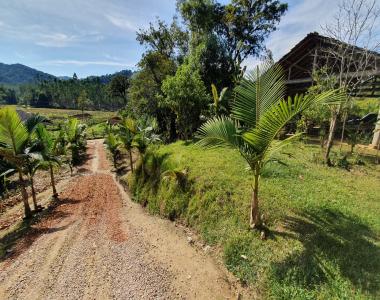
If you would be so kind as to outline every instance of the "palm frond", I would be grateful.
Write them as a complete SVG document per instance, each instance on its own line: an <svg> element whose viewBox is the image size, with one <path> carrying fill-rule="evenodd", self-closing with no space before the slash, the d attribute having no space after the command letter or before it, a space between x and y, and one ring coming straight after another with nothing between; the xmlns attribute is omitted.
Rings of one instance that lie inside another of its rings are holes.
<svg viewBox="0 0 380 300"><path fill-rule="evenodd" d="M245 133L243 135L244 140L255 148L259 152L261 152L268 148L281 129L295 116L299 114L308 108L315 104L320 105L327 103L337 102L344 99L344 93L335 90L333 90L317 95L308 95L304 96L300 95L296 95L292 100L289 96L287 100L282 100L272 105L260 119L256 127Z"/></svg>
<svg viewBox="0 0 380 300"><path fill-rule="evenodd" d="M25 126L29 133L35 132L34 131L37 126L38 125L43 123L46 119L46 118L38 114L35 114L28 118L25 122Z"/></svg>
<svg viewBox="0 0 380 300"><path fill-rule="evenodd" d="M199 140L196 144L199 146L206 148L214 148L223 146L227 146L233 148L240 148L242 141L235 122L231 119L227 117L216 117L209 120L201 126L198 132L198 136Z"/></svg>
<svg viewBox="0 0 380 300"><path fill-rule="evenodd" d="M8 108L2 108L0 111L0 143L7 145L12 148L15 154L21 153L25 144L28 140L29 135L27 130L21 119L18 114L14 109Z"/></svg>
<svg viewBox="0 0 380 300"><path fill-rule="evenodd" d="M285 81L282 68L277 64L271 64L270 62L266 62L251 72L242 80L240 85L235 88L236 99L232 107L232 116L236 119L243 122L248 127L255 127L262 115L276 102L277 102L283 98L285 93Z"/></svg>

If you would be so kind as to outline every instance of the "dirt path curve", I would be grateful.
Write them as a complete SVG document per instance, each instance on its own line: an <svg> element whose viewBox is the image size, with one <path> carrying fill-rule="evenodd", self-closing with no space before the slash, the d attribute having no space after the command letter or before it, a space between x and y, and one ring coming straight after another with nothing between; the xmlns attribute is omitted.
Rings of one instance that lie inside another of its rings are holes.
<svg viewBox="0 0 380 300"><path fill-rule="evenodd" d="M0 264L0 299L236 299L236 293L228 282L228 274L207 255L188 244L185 233L170 222L147 214L140 206L132 202L111 173L104 148L101 140L88 142L90 159L84 168L83 176L75 177L60 194L60 203L48 216L34 226L30 234L23 239L12 251L10 256Z"/></svg>

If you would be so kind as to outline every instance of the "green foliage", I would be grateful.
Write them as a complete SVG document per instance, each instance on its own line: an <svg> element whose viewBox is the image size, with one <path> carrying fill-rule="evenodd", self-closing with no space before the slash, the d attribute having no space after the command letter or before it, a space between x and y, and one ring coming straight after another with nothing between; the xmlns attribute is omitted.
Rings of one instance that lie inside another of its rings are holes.
<svg viewBox="0 0 380 300"><path fill-rule="evenodd" d="M108 86L108 90L111 96L117 98L121 98L124 104L125 106L127 102L127 94L130 83L128 77L127 77L123 75L117 75L112 78Z"/></svg>
<svg viewBox="0 0 380 300"><path fill-rule="evenodd" d="M251 226L255 226L259 223L258 200L259 179L266 164L274 160L279 151L297 138L298 134L283 140L276 140L276 137L284 126L293 118L315 104L321 105L325 103L332 103L343 96L332 91L316 95L297 96L284 100L285 84L282 69L277 65L267 64L263 65L261 69L259 67L246 78L244 78L236 89L236 99L232 106L232 119L227 117L217 117L206 122L199 130L199 140L197 144L205 148L211 148L225 146L238 150L255 175L251 212Z"/></svg>
<svg viewBox="0 0 380 300"><path fill-rule="evenodd" d="M157 172L145 171L152 176L140 177L141 173L136 172L129 180L134 200L146 205L149 211L172 219L177 218L198 230L206 243L217 246L222 252L226 266L243 281L253 287L262 298L285 299L376 299L380 292L380 287L376 279L380 271L379 255L380 251L378 237L380 230L378 191L379 169L375 165L355 166L351 172L338 168L331 169L312 161L314 154L321 153L317 145L293 144L283 152L293 152L293 158L280 153L280 158L288 167L274 163L267 166L263 173L261 200L263 215L272 232L266 241L261 241L258 232L251 232L247 227L249 202L245 201L251 194L253 176L245 167L246 163L235 150L222 148L206 151L185 142L178 142L158 148L154 153L162 159L161 170L186 170L187 189L180 189L176 180L161 180L157 185Z"/></svg>
<svg viewBox="0 0 380 300"><path fill-rule="evenodd" d="M68 145L67 146L71 153L71 164L76 165L80 163L84 157L86 145L86 126L78 121L78 119L72 118L66 122L65 127L65 132L67 140Z"/></svg>
<svg viewBox="0 0 380 300"><path fill-rule="evenodd" d="M112 155L113 159L113 163L115 168L117 167L117 160L120 153L120 147L122 144L118 136L111 132L106 136L105 142L108 148Z"/></svg>
<svg viewBox="0 0 380 300"><path fill-rule="evenodd" d="M176 114L176 126L179 137L185 139L190 138L200 124L200 117L202 110L206 107L207 96L205 87L200 77L198 70L193 67L190 63L181 65L174 76L168 76L163 83L162 90L166 96L163 101L163 105L171 109Z"/></svg>
<svg viewBox="0 0 380 300"><path fill-rule="evenodd" d="M91 102L87 95L87 94L86 90L82 90L79 95L79 96L77 100L77 106L80 110L81 109L83 115L83 113L85 108L90 105Z"/></svg>

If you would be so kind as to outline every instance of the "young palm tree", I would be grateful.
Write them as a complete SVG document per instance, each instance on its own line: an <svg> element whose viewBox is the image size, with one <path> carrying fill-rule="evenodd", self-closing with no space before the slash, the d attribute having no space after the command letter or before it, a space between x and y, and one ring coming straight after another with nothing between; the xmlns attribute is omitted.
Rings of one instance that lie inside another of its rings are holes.
<svg viewBox="0 0 380 300"><path fill-rule="evenodd" d="M39 151L44 161L47 165L49 169L50 173L51 182L53 193L53 197L55 198L59 197L56 189L54 173L54 166L60 166L59 156L60 154L58 144L59 146L58 140L53 140L52 136L46 129L43 125L38 125L36 129L36 133L38 141L38 145Z"/></svg>
<svg viewBox="0 0 380 300"><path fill-rule="evenodd" d="M107 135L106 140L106 142L107 146L111 153L113 158L113 162L115 169L117 166L117 158L121 144L122 144L118 137L118 136L111 132Z"/></svg>
<svg viewBox="0 0 380 300"><path fill-rule="evenodd" d="M0 155L16 169L19 176L22 198L24 206L25 216L27 218L31 217L31 211L28 200L28 195L23 175L23 170L26 166L28 158L27 149L30 139L36 125L42 120L37 117L31 119L24 124L16 111L10 108L2 108L0 111Z"/></svg>
<svg viewBox="0 0 380 300"><path fill-rule="evenodd" d="M132 151L134 138L137 133L138 129L135 121L131 118L124 118L120 125L119 126L119 135L123 143L125 148L128 152L130 161L131 172L133 173L134 172L133 163Z"/></svg>
<svg viewBox="0 0 380 300"><path fill-rule="evenodd" d="M250 224L251 228L261 227L261 220L259 210L259 181L261 173L267 163L274 160L274 155L285 146L298 138L299 134L295 135L284 140L277 140L276 137L284 126L295 116L301 113L310 106L342 101L343 95L334 90L317 95L296 96L292 98L284 99L285 89L284 75L280 66L264 63L262 67L258 67L241 81L240 85L235 89L236 95L235 101L232 105L232 117L216 117L206 122L199 130L199 140L197 144L206 148L211 148L224 146L237 149L242 156L247 162L254 175L253 189L251 199Z"/></svg>
<svg viewBox="0 0 380 300"><path fill-rule="evenodd" d="M80 155L81 151L85 149L86 145L86 126L78 121L78 119L72 118L67 123L65 128L68 145L68 147L71 151L72 163L74 165L78 164L80 161Z"/></svg>
<svg viewBox="0 0 380 300"><path fill-rule="evenodd" d="M42 207L37 204L36 191L35 193L34 181L34 177L36 172L41 166L41 160L38 154L37 156L32 156L28 157L25 164L25 168L29 179L32 195L33 205L36 212L40 210L41 208Z"/></svg>

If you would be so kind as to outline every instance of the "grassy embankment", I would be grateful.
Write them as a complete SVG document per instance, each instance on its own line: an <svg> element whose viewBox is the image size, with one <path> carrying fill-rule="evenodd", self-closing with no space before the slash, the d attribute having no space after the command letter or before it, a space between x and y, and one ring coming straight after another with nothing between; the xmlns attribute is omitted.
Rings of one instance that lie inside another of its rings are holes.
<svg viewBox="0 0 380 300"><path fill-rule="evenodd" d="M379 241L380 225L380 167L373 164L354 167L351 171L335 168L329 168L314 162L316 153L320 151L319 146L297 144L287 149L294 157L282 156L288 167L277 164L269 165L261 178L261 189L260 198L262 210L271 232L267 240L260 240L258 232L249 231L247 227L252 177L244 162L237 152L226 149L204 151L182 141L166 146L161 146L158 150L160 158L146 161L147 169L144 176L140 171L128 179L135 201L146 204L149 211L172 219L178 218L197 229L205 241L220 248L225 263L231 271L254 288L265 298L288 299L329 299L376 298L380 296L380 245ZM181 180L181 172L173 173L167 172L158 179L165 170L187 170L186 183Z"/></svg>

